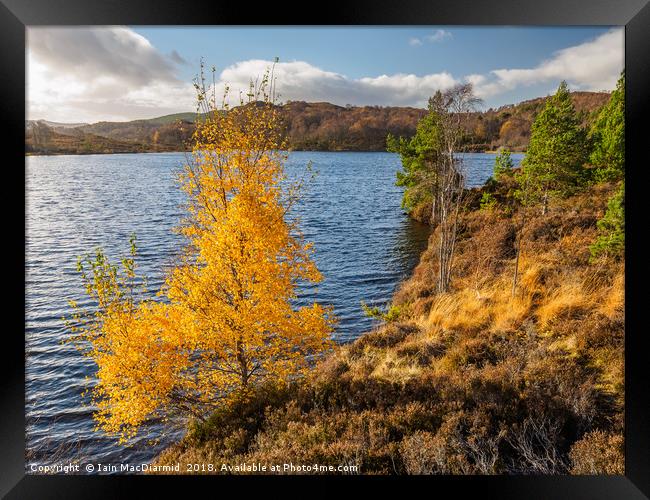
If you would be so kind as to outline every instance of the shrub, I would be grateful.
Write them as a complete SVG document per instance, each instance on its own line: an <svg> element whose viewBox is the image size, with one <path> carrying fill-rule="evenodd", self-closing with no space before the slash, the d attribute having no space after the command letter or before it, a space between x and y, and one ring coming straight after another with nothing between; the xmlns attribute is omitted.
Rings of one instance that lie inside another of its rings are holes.
<svg viewBox="0 0 650 500"><path fill-rule="evenodd" d="M480 206L481 210L492 210L496 208L498 204L496 199L491 193L485 192L482 195L480 202Z"/></svg>
<svg viewBox="0 0 650 500"><path fill-rule="evenodd" d="M593 260L601 256L611 256L615 258L619 258L623 255L625 247L625 186L622 182L621 185L617 191L608 202L606 212L602 219L598 221L597 225L601 234L596 241L590 248L592 259Z"/></svg>
<svg viewBox="0 0 650 500"><path fill-rule="evenodd" d="M624 463L624 440L621 434L608 433L601 430L596 430L587 434L573 445L570 452L571 466L570 472L577 475L581 474L596 475L594 474L621 475L625 474Z"/></svg>

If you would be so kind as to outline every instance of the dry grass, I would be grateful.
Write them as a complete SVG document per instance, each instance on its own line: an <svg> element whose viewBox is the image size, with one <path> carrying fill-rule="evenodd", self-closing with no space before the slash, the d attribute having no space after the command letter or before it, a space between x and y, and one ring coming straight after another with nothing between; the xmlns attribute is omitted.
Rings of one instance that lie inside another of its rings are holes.
<svg viewBox="0 0 650 500"><path fill-rule="evenodd" d="M374 368L370 376L387 380L403 383L418 376L422 372L422 367L415 361L406 356L402 356L397 352L390 350L383 352L379 355Z"/></svg>
<svg viewBox="0 0 650 500"><path fill-rule="evenodd" d="M305 382L279 395L260 394L256 402L236 408L207 424L159 457L159 463L192 461L226 463L286 461L360 465L362 473L460 473L465 474L550 472L555 473L618 473L623 469L619 451L608 450L608 445L622 446L624 293L624 264L606 261L590 265L588 247L596 236L596 225L612 188L604 185L553 205L545 216L533 217L525 234L516 293L512 295L514 256L512 219L498 213L468 212L460 238L452 290L442 295L434 294L435 270L434 234L411 278L401 285L392 302L401 307L400 321L381 326L324 359Z"/></svg>
<svg viewBox="0 0 650 500"><path fill-rule="evenodd" d="M624 310L625 292L625 278L623 265L617 273L614 278L612 285L605 291L603 299L597 310L610 319L622 318Z"/></svg>
<svg viewBox="0 0 650 500"><path fill-rule="evenodd" d="M584 314L593 308L591 297L587 296L580 285L575 283L568 283L558 287L545 297L535 313L538 323L541 328L547 328L558 322L561 322Z"/></svg>

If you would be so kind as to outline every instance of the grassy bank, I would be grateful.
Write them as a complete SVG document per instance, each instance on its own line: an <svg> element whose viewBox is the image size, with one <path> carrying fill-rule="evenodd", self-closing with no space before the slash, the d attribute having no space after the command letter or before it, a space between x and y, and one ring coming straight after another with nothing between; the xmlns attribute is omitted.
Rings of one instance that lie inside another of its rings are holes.
<svg viewBox="0 0 650 500"><path fill-rule="evenodd" d="M261 387L253 397L214 414L207 422L193 425L185 438L162 453L155 461L159 465L198 463L232 466L243 463L284 464L358 465L362 474L425 473L477 474L502 473L623 473L623 411L624 263L610 258L591 262L589 246L598 238L597 222L603 215L615 185L600 183L575 196L552 202L546 214L533 217L523 237L519 285L513 298L511 286L515 260L515 216L502 209L480 209L475 202L463 217L450 293L435 294L435 231L412 276L402 284L394 297L392 318L349 345L340 346L320 362L305 380L287 387Z"/></svg>

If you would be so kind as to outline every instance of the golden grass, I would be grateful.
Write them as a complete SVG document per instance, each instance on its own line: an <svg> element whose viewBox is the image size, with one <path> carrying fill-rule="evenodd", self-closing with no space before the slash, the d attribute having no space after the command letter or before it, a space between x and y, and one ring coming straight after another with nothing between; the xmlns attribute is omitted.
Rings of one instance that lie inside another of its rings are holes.
<svg viewBox="0 0 650 500"><path fill-rule="evenodd" d="M546 248L529 249L529 255L522 255L519 265L519 276L515 294L512 296L512 277L514 261L500 273L456 280L456 289L448 293L418 300L422 302L427 301L427 308L418 307L417 301L410 310L420 315L415 320L424 331L435 333L444 330L497 332L519 330L526 321L533 321L540 330L551 330L563 321L598 312L612 320L621 316L624 306L624 272L622 268L616 272L581 265L577 266L568 264L567 259L573 260L585 241L585 235L572 234L561 238L562 251L558 251L558 245L550 245ZM481 287L469 286L478 282Z"/></svg>
<svg viewBox="0 0 650 500"><path fill-rule="evenodd" d="M541 327L545 327L553 324L557 321L569 318L575 315L583 313L592 308L593 304L591 298L585 294L583 289L579 284L573 283L567 283L562 285L558 288L550 292L536 311L536 316Z"/></svg>
<svg viewBox="0 0 650 500"><path fill-rule="evenodd" d="M528 267L522 276L522 283L513 298L512 293L512 283L507 279L496 280L490 285L486 285L480 289L464 289L460 291L439 296L434 299L427 317L421 319L420 324L427 330L434 331L445 329L468 331L484 330L491 331L507 331L517 329L530 314L533 303L533 294L539 291L538 279L541 267L537 265L533 268Z"/></svg>
<svg viewBox="0 0 650 500"><path fill-rule="evenodd" d="M405 382L418 376L422 371L422 367L408 358L399 356L394 350L387 350L380 353L377 359L377 362L373 371L369 376L395 382Z"/></svg>
<svg viewBox="0 0 650 500"><path fill-rule="evenodd" d="M611 286L606 292L604 297L598 309L605 316L610 319L614 319L620 314L624 314L625 290L624 270L620 270L615 277Z"/></svg>
<svg viewBox="0 0 650 500"><path fill-rule="evenodd" d="M484 326L490 321L490 310L487 306L488 297L482 295L475 290L465 289L458 292L445 294L438 296L432 304L426 324L430 330L448 329L473 330Z"/></svg>
<svg viewBox="0 0 650 500"><path fill-rule="evenodd" d="M513 298L509 292L501 294L493 307L494 310L492 328L495 331L505 331L518 330L529 315L532 305L532 298L530 294L517 294Z"/></svg>

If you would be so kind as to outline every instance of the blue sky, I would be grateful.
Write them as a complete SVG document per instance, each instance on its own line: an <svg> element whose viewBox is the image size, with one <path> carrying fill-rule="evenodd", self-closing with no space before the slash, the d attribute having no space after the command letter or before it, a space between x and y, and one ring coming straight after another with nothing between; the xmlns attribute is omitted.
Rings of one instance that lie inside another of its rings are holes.
<svg viewBox="0 0 650 500"><path fill-rule="evenodd" d="M485 72L498 67L528 67L546 58L555 51L587 41L607 31L609 27L537 27L394 27L382 28L376 27L352 28L342 27L320 28L215 28L211 27L199 28L133 27L134 31L143 35L156 47L165 53L175 50L196 67L201 55L221 69L238 61L250 59L272 59L277 56L283 61L303 60L327 70L339 72L353 78L386 73L407 73L426 74L446 70L452 73L474 73ZM442 29L452 35L434 43L427 43L419 46L409 45L411 38L422 39ZM191 77L194 69L188 66L184 71L185 76Z"/></svg>
<svg viewBox="0 0 650 500"><path fill-rule="evenodd" d="M459 82L471 81L488 108L549 94L565 78L575 90L611 90L623 66L623 29L608 27L329 27L271 27L131 27L57 28L28 28L28 114L34 118L80 121L144 118L170 112L191 110L193 95L186 92L202 58L217 68L218 84L244 87L249 78L257 76L277 56L280 60L278 71L281 99L317 101L324 100L340 104L408 105L422 107L433 92Z"/></svg>

